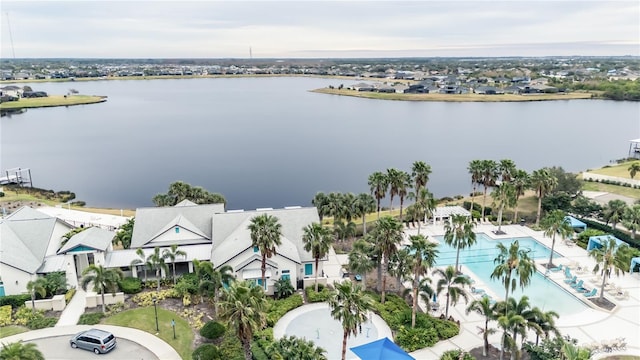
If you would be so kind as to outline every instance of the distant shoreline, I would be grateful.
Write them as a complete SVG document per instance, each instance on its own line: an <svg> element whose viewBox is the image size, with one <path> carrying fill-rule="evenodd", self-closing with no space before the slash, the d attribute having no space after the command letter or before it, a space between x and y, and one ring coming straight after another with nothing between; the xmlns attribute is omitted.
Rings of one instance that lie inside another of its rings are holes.
<svg viewBox="0 0 640 360"><path fill-rule="evenodd" d="M53 107L82 105L100 103L107 101L107 96L71 95L67 96L63 95L53 95L51 96L36 98L22 98L17 101L4 102L0 104L0 111L5 112L17 112L24 109L33 108Z"/></svg>

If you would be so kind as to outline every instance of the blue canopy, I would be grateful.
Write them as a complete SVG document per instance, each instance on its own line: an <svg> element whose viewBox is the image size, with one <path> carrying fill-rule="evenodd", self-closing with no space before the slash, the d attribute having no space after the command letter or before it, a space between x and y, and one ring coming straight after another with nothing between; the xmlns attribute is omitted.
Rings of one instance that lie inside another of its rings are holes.
<svg viewBox="0 0 640 360"><path fill-rule="evenodd" d="M602 242L608 241L609 238L615 239L617 246L618 246L625 243L621 240L617 238L612 235L601 235L599 236L591 236L588 243L587 247L587 251L589 251L595 248L599 248L602 246Z"/></svg>
<svg viewBox="0 0 640 360"><path fill-rule="evenodd" d="M565 221L570 223L571 227L575 229L578 228L584 230L586 230L587 226L585 223L571 216L565 216Z"/></svg>
<svg viewBox="0 0 640 360"><path fill-rule="evenodd" d="M349 349L356 354L360 359L367 360L415 360L415 359L386 337L376 341L355 347Z"/></svg>
<svg viewBox="0 0 640 360"><path fill-rule="evenodd" d="M635 267L638 266L640 266L640 257L635 257L631 259L629 274L633 272Z"/></svg>

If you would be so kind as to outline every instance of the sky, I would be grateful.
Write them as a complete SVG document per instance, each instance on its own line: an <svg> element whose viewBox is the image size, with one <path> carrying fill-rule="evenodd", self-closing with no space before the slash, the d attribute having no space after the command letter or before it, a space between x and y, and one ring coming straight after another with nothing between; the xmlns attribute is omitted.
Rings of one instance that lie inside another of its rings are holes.
<svg viewBox="0 0 640 360"><path fill-rule="evenodd" d="M476 1L326 1L291 0L287 1L92 1L0 1L2 23L0 58L322 58L431 57L568 56L640 56L640 1L540 0Z"/></svg>

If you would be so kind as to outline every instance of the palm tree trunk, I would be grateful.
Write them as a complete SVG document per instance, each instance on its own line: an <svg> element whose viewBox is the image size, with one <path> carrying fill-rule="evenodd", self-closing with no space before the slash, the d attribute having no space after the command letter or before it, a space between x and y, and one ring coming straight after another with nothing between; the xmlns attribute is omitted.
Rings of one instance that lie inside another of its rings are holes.
<svg viewBox="0 0 640 360"><path fill-rule="evenodd" d="M516 198L514 214L513 222L514 224L518 222L518 204L519 196L516 196Z"/></svg>
<svg viewBox="0 0 640 360"><path fill-rule="evenodd" d="M485 184L484 187L483 201L482 208L482 213L481 215L482 221L485 221L485 207L486 201L487 187Z"/></svg>
<svg viewBox="0 0 640 360"><path fill-rule="evenodd" d="M601 288L599 300L602 301L603 301L604 288L606 283L607 276L606 275L607 273L604 268L603 271L603 272Z"/></svg>
<svg viewBox="0 0 640 360"><path fill-rule="evenodd" d="M536 221L535 225L538 226L539 226L540 217L541 213L542 192L543 191L539 191L538 194L538 205L537 210Z"/></svg>
<svg viewBox="0 0 640 360"><path fill-rule="evenodd" d="M261 276L263 289L267 290L266 289L266 256L263 252L262 258L261 269Z"/></svg>
<svg viewBox="0 0 640 360"><path fill-rule="evenodd" d="M475 196L476 189L475 182L472 182L472 190L471 199L471 203L469 211L472 213L473 212ZM473 216L472 217L473 219Z"/></svg>
<svg viewBox="0 0 640 360"><path fill-rule="evenodd" d="M341 358L342 360L346 360L346 353L347 343L348 333L346 329L343 332L343 340Z"/></svg>
<svg viewBox="0 0 640 360"><path fill-rule="evenodd" d="M105 288L101 287L101 292L102 308L102 312L105 313L106 313L106 308L104 294L104 289Z"/></svg>
<svg viewBox="0 0 640 360"><path fill-rule="evenodd" d="M456 246L457 250L456 257L455 269L456 273L459 272L459 257L460 247L458 246ZM456 243L456 245L460 245L458 244Z"/></svg>
<svg viewBox="0 0 640 360"><path fill-rule="evenodd" d="M318 290L318 264L319 260L318 257L316 257L315 262L315 291L317 294Z"/></svg>
<svg viewBox="0 0 640 360"><path fill-rule="evenodd" d="M377 201L377 220L381 219L380 218L380 198L378 198Z"/></svg>
<svg viewBox="0 0 640 360"><path fill-rule="evenodd" d="M485 319L485 330L483 336L484 343L483 350L483 357L486 357L488 354L489 349L488 330L488 326L489 320L486 316Z"/></svg>
<svg viewBox="0 0 640 360"><path fill-rule="evenodd" d="M506 329L503 333L501 344L502 346L501 345L500 355L499 359L502 360L504 359L504 351L506 344Z"/></svg>
<svg viewBox="0 0 640 360"><path fill-rule="evenodd" d="M382 277L382 261L379 261L377 265L377 282L376 289L379 291L381 291Z"/></svg>
<svg viewBox="0 0 640 360"><path fill-rule="evenodd" d="M418 230L417 234L420 235L420 232L422 219L418 219Z"/></svg>
<svg viewBox="0 0 640 360"><path fill-rule="evenodd" d="M403 201L404 199L401 195L400 200L400 211L399 215L400 217L400 221L403 222L403 216L402 218L403 208Z"/></svg>
<svg viewBox="0 0 640 360"><path fill-rule="evenodd" d="M416 274L414 278L412 292L413 290L412 317L411 324L412 328L415 328L418 299L418 275ZM428 308L429 304L427 304Z"/></svg>
<svg viewBox="0 0 640 360"><path fill-rule="evenodd" d="M242 339L242 345L243 347L245 360L252 360L252 353L251 349L250 340L246 339Z"/></svg>
<svg viewBox="0 0 640 360"><path fill-rule="evenodd" d="M366 213L363 213L362 219L363 229L363 235L366 235L367 234L366 225Z"/></svg>
<svg viewBox="0 0 640 360"><path fill-rule="evenodd" d="M393 205L393 197L395 196L391 195L390 198L390 203L389 216L392 216L392 212L393 208L392 203Z"/></svg>
<svg viewBox="0 0 640 360"><path fill-rule="evenodd" d="M31 295L32 308L32 312L36 313L35 312L35 290L32 290Z"/></svg>
<svg viewBox="0 0 640 360"><path fill-rule="evenodd" d="M387 275L388 269L388 261L385 256L384 267L383 265L382 284L381 303L384 304L385 302L386 282Z"/></svg>
<svg viewBox="0 0 640 360"><path fill-rule="evenodd" d="M449 303L449 296L450 298L449 292L449 288L447 288L447 292L446 297L447 298L446 302L446 306L445 317L449 318L448 317Z"/></svg>
<svg viewBox="0 0 640 360"><path fill-rule="evenodd" d="M173 283L175 287L176 284L176 277L175 266L175 262L172 263L173 277Z"/></svg>
<svg viewBox="0 0 640 360"><path fill-rule="evenodd" d="M517 345L516 340L517 334L515 330L514 329L513 336L513 348L511 349L510 360L514 360L516 359L517 349Z"/></svg>
<svg viewBox="0 0 640 360"><path fill-rule="evenodd" d="M159 268L156 270L157 286L157 292L161 291L160 290L160 276L161 270Z"/></svg>
<svg viewBox="0 0 640 360"><path fill-rule="evenodd" d="M550 269L553 265L552 261L553 257L554 248L555 246L555 231L552 236L552 246L551 248L549 262L547 268Z"/></svg>
<svg viewBox="0 0 640 360"><path fill-rule="evenodd" d="M218 298L218 294L217 289L214 285L213 294L213 298L214 302L213 307L213 315L214 319L217 319Z"/></svg>
<svg viewBox="0 0 640 360"><path fill-rule="evenodd" d="M498 217L498 224L499 222L498 228L498 232L501 232L502 217L503 215L504 204L503 203L500 207Z"/></svg>

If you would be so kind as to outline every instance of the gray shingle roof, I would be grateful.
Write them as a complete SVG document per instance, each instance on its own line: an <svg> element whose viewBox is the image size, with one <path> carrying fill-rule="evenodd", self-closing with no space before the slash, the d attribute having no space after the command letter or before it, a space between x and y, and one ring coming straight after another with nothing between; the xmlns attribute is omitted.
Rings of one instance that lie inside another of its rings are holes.
<svg viewBox="0 0 640 360"><path fill-rule="evenodd" d="M209 242L211 239L211 229L212 223L211 219L214 213L224 212L224 204L190 205L181 201L180 206L166 207L140 208L136 210L135 222L132 237L131 248L136 248L148 246L159 246L162 244L147 244L158 236L162 229L169 229L174 226L188 226L191 228L185 228L196 234L201 234L193 238L197 244L202 242L202 234ZM179 243L189 243L188 240L184 240ZM177 221L183 222L179 225Z"/></svg>
<svg viewBox="0 0 640 360"><path fill-rule="evenodd" d="M63 254L79 246L83 246L102 251L106 251L115 235L115 232L106 230L98 227L91 227L71 237L67 243L56 253Z"/></svg>
<svg viewBox="0 0 640 360"><path fill-rule="evenodd" d="M137 249L128 249L124 250L116 250L108 252L105 259L105 267L129 267L132 261L140 258L136 253ZM176 263L190 261L197 259L201 261L206 260L210 260L212 244L200 244L198 245L179 246L177 249L183 251L187 254L186 257L176 257ZM147 248L143 249L145 255L145 258L152 254L154 250L153 248ZM165 249L169 249L169 247L160 248L161 255ZM166 259L166 263L170 263L170 259Z"/></svg>

